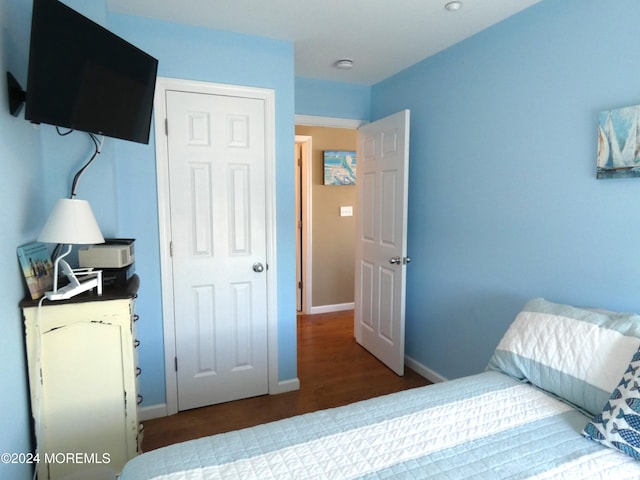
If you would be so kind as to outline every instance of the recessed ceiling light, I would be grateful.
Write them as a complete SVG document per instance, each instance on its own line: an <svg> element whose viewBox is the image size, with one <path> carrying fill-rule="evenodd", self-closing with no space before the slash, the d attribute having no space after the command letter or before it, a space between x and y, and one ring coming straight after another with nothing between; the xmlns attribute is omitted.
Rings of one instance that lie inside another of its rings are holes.
<svg viewBox="0 0 640 480"><path fill-rule="evenodd" d="M459 10L462 6L462 2L460 1L453 1L446 4L445 5L445 9L449 11L455 11Z"/></svg>
<svg viewBox="0 0 640 480"><path fill-rule="evenodd" d="M335 62L334 65L336 68L341 69L347 70L352 68L354 63L353 60L345 58L346 59L341 59Z"/></svg>

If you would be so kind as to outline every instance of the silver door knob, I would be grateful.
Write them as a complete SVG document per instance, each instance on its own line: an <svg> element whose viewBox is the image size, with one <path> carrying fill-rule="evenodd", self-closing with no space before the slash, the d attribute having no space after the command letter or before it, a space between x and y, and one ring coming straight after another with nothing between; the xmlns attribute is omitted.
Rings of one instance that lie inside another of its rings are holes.
<svg viewBox="0 0 640 480"><path fill-rule="evenodd" d="M256 263L254 263L252 267L254 272L259 273L260 273L264 271L264 267L262 263L258 262Z"/></svg>
<svg viewBox="0 0 640 480"><path fill-rule="evenodd" d="M411 261L410 257L393 257L389 259L389 263L391 264L398 265L404 264L405 265L411 262Z"/></svg>

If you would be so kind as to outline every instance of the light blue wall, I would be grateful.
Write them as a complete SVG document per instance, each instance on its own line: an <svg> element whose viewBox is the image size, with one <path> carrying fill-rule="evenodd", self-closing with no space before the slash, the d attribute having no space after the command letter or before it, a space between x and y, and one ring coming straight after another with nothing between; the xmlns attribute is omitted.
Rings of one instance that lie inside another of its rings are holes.
<svg viewBox="0 0 640 480"><path fill-rule="evenodd" d="M365 120L370 120L371 96L371 87L363 85L321 80L302 77L295 77L295 113L299 115L309 115L338 118Z"/></svg>
<svg viewBox="0 0 640 480"><path fill-rule="evenodd" d="M635 285L639 264L636 249L640 228L634 213L640 206L640 179L595 181L596 118L599 110L640 103L640 39L635 30L640 21L640 5L634 0L545 0L538 5L372 88L296 78L295 114L369 119L368 95L371 90L371 117L378 118L406 107L412 110L409 231L409 254L407 306L407 353L442 375L454 377L481 370L504 331L526 299L537 296L570 303L640 311ZM277 201L281 380L295 377L295 315L293 249L293 189L292 150L294 102L293 47L286 43L104 13L103 5L87 13L160 59L160 75L276 88L278 185ZM17 304L23 295L17 263L10 254L18 245L34 240L55 198L66 195L70 173L91 148L82 134L63 141L47 125L36 128L7 114L6 97L0 94L0 194L5 208L0 246L7 254L0 279L3 333L0 337L2 397L0 405L0 451L30 450L26 378L21 321ZM164 402L164 387L154 155L154 147L108 139L104 153L83 180L78 196L89 199L106 234L137 237L137 267L143 281L140 300L143 376L142 389L148 405ZM22 0L0 0L0 73L9 67L25 85L30 7ZM29 478L28 467L0 465L0 478Z"/></svg>
<svg viewBox="0 0 640 480"><path fill-rule="evenodd" d="M286 42L176 25L120 15L107 15L104 1L88 4L80 0L65 0L69 5L156 56L160 61L159 75L275 89L276 95L276 221L277 233L279 341L279 379L286 380L297 377L296 352L295 271L294 240L295 236L293 148L294 124L294 91L293 46ZM7 254L1 282L0 306L5 313L0 352L2 366L2 404L0 410L0 452L30 452L29 411L23 333L18 304L24 294L16 259L12 254L17 246L35 240L56 198L68 196L73 174L88 160L93 148L87 135L77 132L61 138L52 126L35 127L24 121L23 114L17 119L9 116L5 93L0 96L0 161L3 168L0 193L6 209L0 236L0 245ZM141 367L145 373L141 378L141 389L146 405L164 404L165 396L163 347L154 137L148 146L106 138L103 152L84 175L77 191L78 197L89 200L105 236L136 237L136 269L142 279L138 306ZM26 86L31 3L20 0L0 0L2 92L6 91L4 71L10 68L22 84ZM26 478L30 476L28 466L0 466L0 478Z"/></svg>
<svg viewBox="0 0 640 480"><path fill-rule="evenodd" d="M113 14L108 19L109 29L156 57L159 61L158 76L243 85L274 89L276 93L276 204L278 277L279 349L279 380L293 379L297 376L296 353L295 268L295 250L293 142L294 93L293 47L291 43L187 26L123 15ZM158 233L157 200L154 138L148 147L128 142L117 142L115 146L119 235L136 238L136 269L141 278L141 288L137 306L141 318L138 331L142 344L140 351L140 363L144 373L141 377L141 390L145 399L143 406L165 402L164 364Z"/></svg>
<svg viewBox="0 0 640 480"><path fill-rule="evenodd" d="M640 3L634 0L547 0L373 87L371 117L376 118L409 107L412 116L408 246L412 262L407 269L407 354L448 378L481 371L505 330L526 300L540 295L554 301L640 312L638 289L640 224L636 213L640 208L640 179L595 180L597 112L640 103Z"/></svg>
<svg viewBox="0 0 640 480"><path fill-rule="evenodd" d="M39 133L42 145L43 181L44 208L47 216L57 199L69 196L74 175L90 158L94 151L94 144L85 132L74 132L65 136L59 135L53 126L44 124L34 127ZM117 235L118 226L114 147L120 140L106 139L102 151L85 172L78 184L76 192L77 198L89 201L104 236L112 237ZM104 26L107 18L105 2L87 2L83 0L63 0L65 4ZM27 35L30 30L30 17L24 30ZM28 64L28 56L20 60L26 68ZM22 84L26 89L26 75ZM74 250L72 257L77 256ZM63 133L68 130L63 128Z"/></svg>
<svg viewBox="0 0 640 480"><path fill-rule="evenodd" d="M13 117L9 114L6 90L5 71L10 70L20 82L26 79L26 65L24 61L27 54L30 13L30 6L19 0L0 0L0 172L0 203L3 207L0 235L0 249L3 253L0 280L0 327L2 331L0 335L0 452L26 453L31 451L29 401L22 319L18 304L24 295L16 254L16 246L33 241L46 218L42 206L42 183L39 173L42 167L40 156L40 142L38 132L22 119ZM31 479L30 465L0 463L0 479Z"/></svg>
<svg viewBox="0 0 640 480"><path fill-rule="evenodd" d="M61 138L52 126L34 126L24 120L24 109L17 118L9 116L6 97L5 70L10 70L26 89L31 8L31 3L20 0L0 0L0 70L2 74L0 102L0 163L3 173L0 177L0 198L6 207L0 232L0 247L7 253L0 278L0 307L3 312L3 333L0 337L0 362L2 366L2 393L0 407L0 452L24 453L32 451L29 404L22 320L18 306L24 292L15 252L16 247L35 240L55 200L69 195L73 175L88 159L94 148L87 135L77 132ZM77 192L79 197L90 201L105 236L114 236L118 234L115 158L115 145L121 141L107 140L102 153L83 177ZM104 25L106 18L106 9L103 3L93 2L90 6L85 2L70 0L65 2ZM0 478L32 478L30 465L0 464Z"/></svg>

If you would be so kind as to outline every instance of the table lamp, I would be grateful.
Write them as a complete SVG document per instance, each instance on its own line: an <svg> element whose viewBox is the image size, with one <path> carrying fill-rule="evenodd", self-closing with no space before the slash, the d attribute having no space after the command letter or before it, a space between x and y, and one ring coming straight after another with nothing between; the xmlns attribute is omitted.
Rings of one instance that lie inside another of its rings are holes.
<svg viewBox="0 0 640 480"><path fill-rule="evenodd" d="M85 291L97 288L98 295L102 293L102 272L89 269L72 270L69 265L64 259L71 251L74 244L93 244L104 243L104 239L90 206L86 200L70 199L65 198L57 201L49 217L38 238L40 242L68 245L67 249L54 260L53 290L45 293L45 297L50 300L56 300L67 299ZM58 289L58 274L60 269L67 277L70 284ZM84 277L83 282L77 277Z"/></svg>

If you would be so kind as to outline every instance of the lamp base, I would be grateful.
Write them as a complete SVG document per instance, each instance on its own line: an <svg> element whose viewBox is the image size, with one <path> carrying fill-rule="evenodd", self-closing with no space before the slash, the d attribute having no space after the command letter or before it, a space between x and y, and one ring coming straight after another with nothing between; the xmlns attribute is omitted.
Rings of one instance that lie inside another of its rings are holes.
<svg viewBox="0 0 640 480"><path fill-rule="evenodd" d="M83 282L78 285L69 284L54 291L45 292L44 296L49 300L61 300L68 299L86 291L90 290L99 286L97 277Z"/></svg>
<svg viewBox="0 0 640 480"><path fill-rule="evenodd" d="M45 292L44 296L49 300L61 300L68 299L86 291L96 288L98 295L102 295L102 270L85 269L69 270L66 273L70 281L70 283L64 287L58 288L53 291ZM78 278L79 277L89 277L87 280L80 282Z"/></svg>

